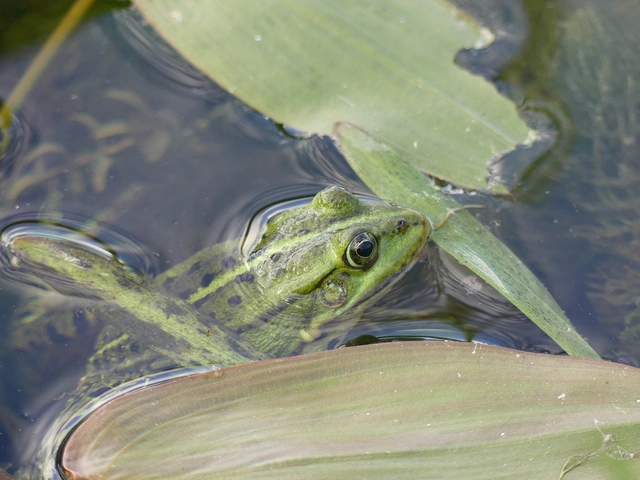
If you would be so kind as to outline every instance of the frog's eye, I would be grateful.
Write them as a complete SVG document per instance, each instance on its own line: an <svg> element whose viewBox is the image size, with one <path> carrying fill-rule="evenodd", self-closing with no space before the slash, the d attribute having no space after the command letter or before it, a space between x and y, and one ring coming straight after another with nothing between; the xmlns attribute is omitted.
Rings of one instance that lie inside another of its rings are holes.
<svg viewBox="0 0 640 480"><path fill-rule="evenodd" d="M361 232L352 238L345 252L345 263L351 267L358 268L369 267L373 265L378 255L378 245L376 237L368 232Z"/></svg>

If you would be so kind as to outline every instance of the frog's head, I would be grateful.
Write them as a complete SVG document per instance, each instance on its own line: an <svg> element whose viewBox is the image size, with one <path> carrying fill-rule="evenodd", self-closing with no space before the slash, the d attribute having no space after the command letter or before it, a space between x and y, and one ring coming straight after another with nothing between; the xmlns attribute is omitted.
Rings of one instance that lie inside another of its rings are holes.
<svg viewBox="0 0 640 480"><path fill-rule="evenodd" d="M432 230L424 216L413 210L380 202L363 202L342 187L332 186L318 193L308 206L293 209L273 218L253 254L256 260L255 271L263 288L272 295L269 301L294 303L303 306L308 323L299 325L299 336L304 341L309 342L320 336L320 327L340 316L340 324L334 328L345 334L353 324L353 315L343 316L348 312L359 310L376 298L402 275L419 257Z"/></svg>

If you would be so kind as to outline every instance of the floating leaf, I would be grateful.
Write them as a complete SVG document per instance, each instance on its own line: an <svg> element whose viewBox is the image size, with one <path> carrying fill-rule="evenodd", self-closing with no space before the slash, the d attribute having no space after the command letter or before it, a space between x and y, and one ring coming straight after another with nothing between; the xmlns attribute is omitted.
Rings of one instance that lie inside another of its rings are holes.
<svg viewBox="0 0 640 480"><path fill-rule="evenodd" d="M330 135L336 122L348 122L369 131L422 171L464 187L487 188L487 162L526 140L529 132L510 101L498 94L492 84L454 65L453 58L461 48L475 46L481 38L481 31L474 21L443 0L401 0L378 2L251 0L194 2L190 0L133 0L136 6L152 26L176 49L224 88L252 107L278 121L300 130Z"/></svg>
<svg viewBox="0 0 640 480"><path fill-rule="evenodd" d="M430 181L400 158L387 146L377 141L361 130L346 124L340 124L336 131L341 147L351 166L360 177L378 196L390 202L415 208L423 213L437 229L432 234L433 241L501 293L543 330L569 354L593 358L599 358L595 351L578 334L560 307L547 290L526 266L503 244L466 211L450 212L460 208L459 204L433 185Z"/></svg>
<svg viewBox="0 0 640 480"><path fill-rule="evenodd" d="M253 363L184 378L116 398L95 411L72 433L59 457L70 478L137 478L320 478L559 479L627 479L640 477L640 414L640 370L623 365L585 359L535 354L488 346L446 342L413 342L372 345Z"/></svg>

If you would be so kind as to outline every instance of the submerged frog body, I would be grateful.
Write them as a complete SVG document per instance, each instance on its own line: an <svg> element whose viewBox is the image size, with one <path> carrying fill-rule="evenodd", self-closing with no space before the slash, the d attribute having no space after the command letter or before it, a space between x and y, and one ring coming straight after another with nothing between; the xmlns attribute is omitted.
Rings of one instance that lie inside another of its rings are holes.
<svg viewBox="0 0 640 480"><path fill-rule="evenodd" d="M14 238L8 246L19 270L30 271L49 287L68 295L93 299L105 326L89 364L83 394L100 385L111 386L131 377L175 366L206 364L230 365L253 360L324 349L339 342L355 323L359 312L402 275L420 256L430 232L430 227L422 215L412 210L377 202L362 202L343 188L334 186L320 191L309 205L292 209L271 219L262 238L249 255L242 256L238 242L220 244L202 251L151 281L145 280L121 264L72 242L48 237L28 236Z"/></svg>

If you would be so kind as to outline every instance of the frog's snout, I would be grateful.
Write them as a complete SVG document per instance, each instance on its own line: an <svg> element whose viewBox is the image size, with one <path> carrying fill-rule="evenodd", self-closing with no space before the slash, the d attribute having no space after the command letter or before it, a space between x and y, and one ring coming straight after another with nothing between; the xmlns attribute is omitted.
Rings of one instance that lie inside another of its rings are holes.
<svg viewBox="0 0 640 480"><path fill-rule="evenodd" d="M418 212L414 211L407 211L405 214L399 217L395 226L395 230L397 234L402 234L409 232L413 234L420 233L422 237L428 238L431 233L431 227L430 223L425 216ZM420 231L416 233L416 229Z"/></svg>
<svg viewBox="0 0 640 480"><path fill-rule="evenodd" d="M404 219L400 219L397 223L395 229L396 227L396 232L401 234L405 232L409 228L410 224L405 220Z"/></svg>
<svg viewBox="0 0 640 480"><path fill-rule="evenodd" d="M406 254L412 256L419 255L425 248L432 231L431 225L425 216L418 212L410 210L404 212L402 216L397 217L395 225L395 233L404 246Z"/></svg>

